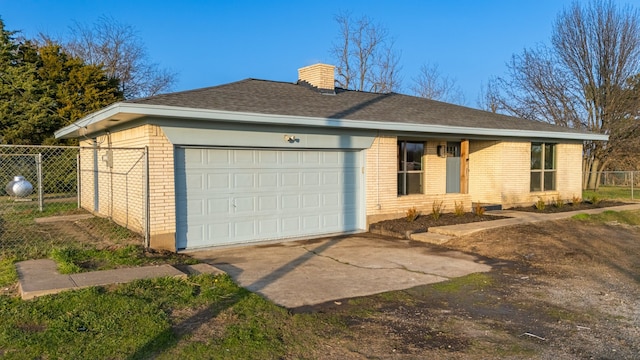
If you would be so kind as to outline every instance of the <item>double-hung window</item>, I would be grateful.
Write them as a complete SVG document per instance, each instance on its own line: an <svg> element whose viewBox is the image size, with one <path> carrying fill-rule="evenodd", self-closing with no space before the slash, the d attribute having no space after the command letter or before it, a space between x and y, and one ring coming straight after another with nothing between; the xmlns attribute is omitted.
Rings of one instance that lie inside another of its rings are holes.
<svg viewBox="0 0 640 360"><path fill-rule="evenodd" d="M555 144L541 143L531 143L531 176L530 191L535 192L555 190L556 186L556 175Z"/></svg>
<svg viewBox="0 0 640 360"><path fill-rule="evenodd" d="M398 172L397 176L398 180L398 195L420 194L423 193L422 168L422 160L424 153L424 142L398 141Z"/></svg>

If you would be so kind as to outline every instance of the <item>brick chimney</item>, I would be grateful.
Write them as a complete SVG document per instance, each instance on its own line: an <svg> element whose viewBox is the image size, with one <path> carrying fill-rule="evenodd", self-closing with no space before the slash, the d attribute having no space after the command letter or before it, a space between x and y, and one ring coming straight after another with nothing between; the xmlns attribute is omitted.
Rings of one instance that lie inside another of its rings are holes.
<svg viewBox="0 0 640 360"><path fill-rule="evenodd" d="M334 72L335 66L321 63L319 63L312 65L298 69L298 75L299 81L304 81L317 88L320 90L327 90L334 91L335 85Z"/></svg>

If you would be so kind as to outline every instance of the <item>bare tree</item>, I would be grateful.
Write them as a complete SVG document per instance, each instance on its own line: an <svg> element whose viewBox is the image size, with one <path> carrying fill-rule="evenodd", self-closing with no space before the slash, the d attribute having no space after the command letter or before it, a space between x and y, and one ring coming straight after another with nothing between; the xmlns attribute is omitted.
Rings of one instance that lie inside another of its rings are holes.
<svg viewBox="0 0 640 360"><path fill-rule="evenodd" d="M351 18L350 14L337 15L335 19L339 27L339 37L338 42L334 44L330 52L336 61L336 85L342 88L363 91L368 91L385 93L399 90L401 83L399 75L400 68L399 63L400 55L394 48L394 42L389 38L387 29L379 24L374 24L371 19L365 16L355 20Z"/></svg>
<svg viewBox="0 0 640 360"><path fill-rule="evenodd" d="M70 40L65 45L66 50L73 55L82 59L88 64L101 65L108 75L119 80L121 89L124 95L128 99L155 95L159 93L169 91L176 82L176 75L168 70L160 68L158 64L150 62L145 48L135 29L131 25L123 24L110 17L102 16L92 27L77 22L70 28L71 34Z"/></svg>
<svg viewBox="0 0 640 360"><path fill-rule="evenodd" d="M418 76L413 79L414 83L411 88L415 95L421 97L429 99L461 104L465 102L464 94L461 88L457 85L456 80L447 76L441 74L437 64L430 64L426 63L421 66Z"/></svg>
<svg viewBox="0 0 640 360"><path fill-rule="evenodd" d="M596 188L600 174L612 157L622 153L620 149L626 146L629 141L639 136L640 129L636 120L638 87L632 85L629 80L640 72L640 23L638 11L628 6L620 8L611 1L603 0L594 0L585 6L577 2L559 14L555 22L550 47L544 46L525 51L520 55L514 56L509 64L509 77L497 79L504 94L501 104L507 112L518 116L609 135L609 142L594 141L585 143L583 161L583 188Z"/></svg>
<svg viewBox="0 0 640 360"><path fill-rule="evenodd" d="M501 109L501 96L498 83L496 78L492 76L488 81L486 86L481 83L480 90L477 100L477 108L494 113L498 113Z"/></svg>

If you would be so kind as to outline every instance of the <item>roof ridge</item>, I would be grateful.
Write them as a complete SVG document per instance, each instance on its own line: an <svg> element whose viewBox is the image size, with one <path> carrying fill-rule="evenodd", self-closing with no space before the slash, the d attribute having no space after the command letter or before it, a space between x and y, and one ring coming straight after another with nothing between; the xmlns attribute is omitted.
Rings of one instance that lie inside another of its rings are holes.
<svg viewBox="0 0 640 360"><path fill-rule="evenodd" d="M228 87L228 86L254 81L285 84L297 85L297 83L288 82L284 81L277 81L264 79L250 78L243 79L227 83L204 87L186 90L164 93L145 97L126 100L121 102L126 103L136 103L145 101L151 99L156 99L165 97L170 96L188 94L192 94L205 91L209 91L216 88Z"/></svg>

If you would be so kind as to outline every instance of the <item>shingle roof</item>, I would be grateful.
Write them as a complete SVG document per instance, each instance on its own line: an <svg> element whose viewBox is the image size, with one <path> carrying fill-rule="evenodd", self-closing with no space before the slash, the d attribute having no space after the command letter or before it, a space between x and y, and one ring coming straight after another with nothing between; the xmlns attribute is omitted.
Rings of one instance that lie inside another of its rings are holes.
<svg viewBox="0 0 640 360"><path fill-rule="evenodd" d="M126 101L125 103L172 106L189 108L213 110L320 118L376 121L395 123L424 124L476 128L585 133L578 130L484 111L442 102L394 93L383 94L346 90L337 88L334 95L323 93L305 83L291 83L251 79L218 86L166 94L145 98Z"/></svg>

